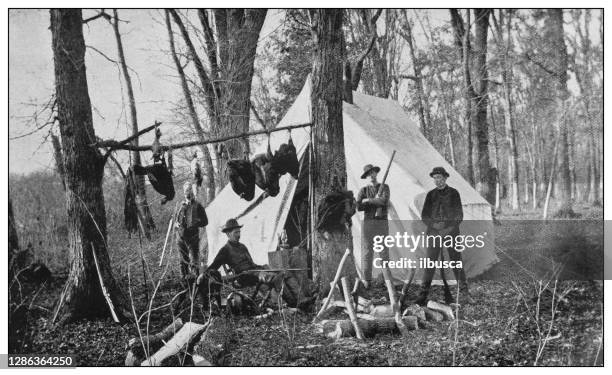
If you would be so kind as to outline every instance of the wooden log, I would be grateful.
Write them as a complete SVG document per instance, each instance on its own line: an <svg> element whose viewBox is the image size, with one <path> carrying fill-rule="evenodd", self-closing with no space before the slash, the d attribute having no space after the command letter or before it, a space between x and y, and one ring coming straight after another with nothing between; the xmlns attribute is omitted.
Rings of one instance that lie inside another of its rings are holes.
<svg viewBox="0 0 612 375"><path fill-rule="evenodd" d="M195 367L209 367L213 365L209 362L209 361L202 357L196 354L195 354L191 356Z"/></svg>
<svg viewBox="0 0 612 375"><path fill-rule="evenodd" d="M140 366L161 366L163 361L189 347L193 340L197 337L206 329L207 325L203 324L199 324L192 322L188 322L160 349L154 354L142 362Z"/></svg>
<svg viewBox="0 0 612 375"><path fill-rule="evenodd" d="M427 322L428 321L439 322L444 320L444 316L439 312L425 307L423 310L425 314Z"/></svg>
<svg viewBox="0 0 612 375"><path fill-rule="evenodd" d="M447 305L435 301L429 300L431 301L428 301L427 307L435 311L439 312L444 316L445 320L454 320L454 315L451 307Z"/></svg>
<svg viewBox="0 0 612 375"><path fill-rule="evenodd" d="M408 330L407 327L405 327L401 317L400 307L398 301L396 300L394 287L393 286L389 269L383 268L382 272L385 282L386 287L388 292L390 304L394 307L394 314L396 323L398 328L402 334L405 338L408 334Z"/></svg>
<svg viewBox="0 0 612 375"><path fill-rule="evenodd" d="M346 277L342 277L341 282L344 295L346 308L351 322L353 325L356 335L357 339L363 340L364 338L363 334L357 322L357 318L355 314L351 300L351 296L349 292L348 283Z"/></svg>
<svg viewBox="0 0 612 375"><path fill-rule="evenodd" d="M378 306L373 306L369 312L370 315L374 317L394 317L395 315L395 310L393 306L389 305L376 305Z"/></svg>
<svg viewBox="0 0 612 375"><path fill-rule="evenodd" d="M398 328L394 317L378 318L369 318L365 319L360 317L357 322L365 338L366 337L373 337L378 334L400 333L400 329ZM353 325L350 320L326 320L319 323L319 332L331 338L337 339L344 337L355 337L356 334ZM414 330L418 329L418 322L416 317L412 316L407 316L402 318L402 322L406 330Z"/></svg>
<svg viewBox="0 0 612 375"><path fill-rule="evenodd" d="M144 358L137 355L131 350L129 350L125 359L124 364L126 367L130 367L139 366L142 361Z"/></svg>
<svg viewBox="0 0 612 375"><path fill-rule="evenodd" d="M328 305L331 301L334 291L335 287L339 281L343 266L351 252L350 249L347 248L339 264L334 278L331 284L331 288L327 297L324 301L323 305L318 313L313 320L313 323L317 322L321 317L321 316L326 310Z"/></svg>
<svg viewBox="0 0 612 375"><path fill-rule="evenodd" d="M412 304L414 305L410 305L404 310L403 314L404 316L409 315L415 316L420 320L426 321L426 315L424 309L420 306L416 304Z"/></svg>
<svg viewBox="0 0 612 375"><path fill-rule="evenodd" d="M158 333L153 335L143 336L142 342L140 337L131 338L128 342L128 349L133 352L135 356L145 358L145 349L150 352L154 352L160 349L164 344L167 341L179 331L183 326L183 322L181 318L177 318L177 319ZM144 349L142 348L144 343Z"/></svg>
<svg viewBox="0 0 612 375"><path fill-rule="evenodd" d="M203 358L214 366L226 366L230 364L231 358L231 352L237 341L233 324L231 320L220 317L214 317L211 321L207 329L202 335L200 339L194 346L192 351L192 355L196 355Z"/></svg>

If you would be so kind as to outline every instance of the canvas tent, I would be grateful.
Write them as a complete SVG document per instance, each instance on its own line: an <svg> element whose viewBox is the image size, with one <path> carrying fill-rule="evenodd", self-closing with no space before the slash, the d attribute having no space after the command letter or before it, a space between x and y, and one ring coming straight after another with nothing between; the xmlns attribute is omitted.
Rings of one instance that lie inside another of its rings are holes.
<svg viewBox="0 0 612 375"><path fill-rule="evenodd" d="M466 250L464 254L464 267L468 277L475 277L485 271L498 261L492 241L493 232L490 206L444 159L426 139L397 102L354 92L354 104L343 103L344 138L348 181L348 188L356 193L366 181L360 179L363 166L369 163L386 167L393 149L397 151L387 182L391 189L390 219L390 234L398 232L421 233L424 228L420 222L420 214L426 193L433 185L429 173L434 166L443 166L450 174L447 183L456 188L461 194L465 220L477 220L480 228L488 232L486 245L481 248ZM228 184L207 207L209 222L207 233L210 263L226 241L226 237L219 229L228 218L237 218L243 224L241 241L247 246L255 262L261 264L268 264L268 252L277 251L278 237L287 223L291 204L302 179L308 180L307 173L301 173L300 182L288 175L282 176L280 182L280 193L275 197L262 198L263 192L257 188L255 198L250 202L240 199ZM308 78L305 86L280 123L277 128L311 122L310 91L310 81ZM310 128L292 129L291 136L302 161L308 161ZM354 253L359 265L361 257L361 227L363 214L359 212L353 218L352 226ZM390 248L390 259L409 258L416 259L423 256L424 248L418 248L414 253L398 248ZM288 132L271 133L270 143L273 151L288 139ZM393 277L397 280L407 280L411 271L406 268L391 269ZM253 153L265 152L266 143ZM374 268L374 278L381 270Z"/></svg>

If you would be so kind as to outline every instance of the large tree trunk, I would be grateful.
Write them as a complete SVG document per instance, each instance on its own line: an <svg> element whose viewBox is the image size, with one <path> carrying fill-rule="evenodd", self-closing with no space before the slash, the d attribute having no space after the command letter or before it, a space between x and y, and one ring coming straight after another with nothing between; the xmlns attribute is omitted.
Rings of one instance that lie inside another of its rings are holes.
<svg viewBox="0 0 612 375"><path fill-rule="evenodd" d="M119 31L119 21L117 11L115 8L113 11L113 19L112 24L116 41L119 60L126 87L130 112L130 119L132 135L138 134L138 126L136 104L130 75L128 69L122 43L121 35ZM135 175L136 183L136 202L140 215L144 222L140 227L144 229L144 235L150 239L150 230L155 230L155 226L149 205L146 198L145 181L143 175ZM142 165L139 151L131 151L132 166L140 166ZM138 146L140 140L136 136L132 142L133 146Z"/></svg>
<svg viewBox="0 0 612 375"><path fill-rule="evenodd" d="M165 17L168 34L171 53L181 82L181 86L194 131L199 140L205 142L206 138L197 113L185 73L177 55L174 41L174 37L170 20L170 12L166 10ZM207 178L205 182L207 195L206 196L207 202L212 202L216 194L214 169L211 156L207 145L203 143L200 147L203 155L203 166L204 172Z"/></svg>
<svg viewBox="0 0 612 375"><path fill-rule="evenodd" d="M199 16L203 29L203 33L209 69L207 72L195 48L190 36L179 15L174 9L169 11L179 28L195 66L201 85L201 90L211 125L211 135L216 137L247 132L249 127L251 85L254 72L254 63L259 35L267 13L267 9L215 9L213 13L215 30L214 34L208 22L208 13L201 9ZM249 153L248 138L227 141L215 147L215 155L217 163L216 188L219 189L227 184L226 165L228 160L234 158L242 158Z"/></svg>
<svg viewBox="0 0 612 375"><path fill-rule="evenodd" d="M478 159L479 179L477 186L480 193L489 203L494 204L495 183L490 172L489 140L488 125L487 121L488 91L487 42L489 23L490 9L474 9L475 18L474 61L474 77L473 81L474 93L472 97L472 106L473 114L471 118L472 126L475 129L478 143Z"/></svg>
<svg viewBox="0 0 612 375"><path fill-rule="evenodd" d="M568 126L566 116L566 100L569 96L567 85L568 56L564 38L565 36L563 28L563 9L548 9L547 26L552 37L552 51L555 59L552 65L554 74L553 77L555 85L555 117L554 122L559 132L559 137L558 154L559 160L558 169L559 177L557 182L559 194L556 197L559 203L558 210L554 216L565 217L573 215L571 195L571 184L569 158L568 131Z"/></svg>
<svg viewBox="0 0 612 375"><path fill-rule="evenodd" d="M267 13L266 9L228 9L221 12L215 12L215 20L218 35L222 35L221 39L228 40L222 48L222 54L220 64L222 81L220 83L220 131L219 135L226 134L236 134L247 132L249 128L251 85L254 72L254 63L259 35ZM248 138L229 141L224 143L227 155L230 159L240 158L249 153L249 147ZM221 165L222 187L228 182L225 171L225 165Z"/></svg>
<svg viewBox="0 0 612 375"><path fill-rule="evenodd" d="M311 10L312 32L314 43L311 98L313 125L313 152L314 162L311 169L314 192L314 202L319 202L336 188L346 188L347 175L346 170L342 109L343 81L342 72L344 53L342 49L342 32L343 10L335 9ZM323 233L315 230L313 244L313 276L323 288L333 280L336 269L346 249L351 248L352 242L351 232L347 227L343 230ZM355 276L349 271L355 268L344 267L344 275ZM334 182L340 185L334 187Z"/></svg>
<svg viewBox="0 0 612 375"><path fill-rule="evenodd" d="M54 320L61 314L63 322L79 318L103 317L110 316L109 306L103 294L92 251L96 252L101 276L118 317L123 318L124 297L121 293L111 271L110 260L106 245L106 220L102 181L104 166L104 159L97 150L89 145L96 141L92 120L91 107L87 84L84 56L85 46L82 29L82 15L80 9L52 9L50 13L53 51L55 70L55 82L58 117L62 146L66 188L66 202L71 263L68 279L55 311Z"/></svg>

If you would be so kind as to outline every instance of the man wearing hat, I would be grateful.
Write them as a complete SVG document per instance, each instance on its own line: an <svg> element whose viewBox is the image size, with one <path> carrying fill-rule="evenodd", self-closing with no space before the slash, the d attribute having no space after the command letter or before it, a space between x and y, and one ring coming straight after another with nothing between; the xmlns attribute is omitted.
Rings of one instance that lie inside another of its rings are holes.
<svg viewBox="0 0 612 375"><path fill-rule="evenodd" d="M384 184L381 189L381 185L377 180L377 176L380 171L380 168L371 164L366 164L360 179L369 179L369 183L360 189L357 199L357 209L364 212L363 232L362 243L362 265L365 279L368 285L367 286L371 285L372 278L373 250L373 240L375 235L388 235L388 207L390 196L390 190L388 185ZM388 249L385 248L379 255L384 261L389 259ZM380 189L381 191L380 196L378 193Z"/></svg>
<svg viewBox="0 0 612 375"><path fill-rule="evenodd" d="M427 227L427 235L452 236L459 235L459 225L463 219L462 203L459 192L455 189L447 185L446 181L449 176L448 172L442 167L435 167L430 174L436 187L427 193L423 207L421 217L422 220ZM420 294L416 302L422 305L426 304L432 280L435 272L435 268L427 268L424 272L423 280ZM463 268L454 268L455 279L459 282L462 290L463 302L470 303L471 299L468 293L466 277ZM430 246L427 250L426 257L434 261L439 260L442 251L442 247ZM452 248L447 248L449 256L452 261L460 261L462 258L461 253ZM454 302L449 289L445 290L445 302L449 303Z"/></svg>
<svg viewBox="0 0 612 375"><path fill-rule="evenodd" d="M178 236L177 243L181 258L181 272L184 279L189 276L196 277L199 265L199 227L205 227L208 223L208 219L204 207L195 199L191 183L187 182L183 185L183 190L185 199L182 203L176 217L176 226L178 230Z"/></svg>
<svg viewBox="0 0 612 375"><path fill-rule="evenodd" d="M226 265L238 276L237 281L242 286L252 286L256 285L260 277L257 273L245 273L245 271L258 270L265 270L265 266L261 266L254 263L250 254L246 246L240 242L242 224L240 226L236 219L228 219L225 225L220 230L227 235L228 239L227 243L221 248L213 261L208 268L208 270L218 270L222 265Z"/></svg>

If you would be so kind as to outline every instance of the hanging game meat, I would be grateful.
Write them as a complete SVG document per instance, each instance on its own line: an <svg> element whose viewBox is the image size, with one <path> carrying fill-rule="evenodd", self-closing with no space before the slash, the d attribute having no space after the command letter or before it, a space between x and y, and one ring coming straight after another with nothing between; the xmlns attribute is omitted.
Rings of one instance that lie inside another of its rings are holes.
<svg viewBox="0 0 612 375"><path fill-rule="evenodd" d="M255 176L251 164L248 160L236 159L227 162L227 167L229 175L229 179L233 190L237 195L246 200L249 201L253 199L255 190Z"/></svg>
<svg viewBox="0 0 612 375"><path fill-rule="evenodd" d="M133 167L133 170L136 175L147 175L149 181L155 190L164 196L161 202L161 205L173 199L175 195L174 185L171 173L164 163L142 167L137 165Z"/></svg>
<svg viewBox="0 0 612 375"><path fill-rule="evenodd" d="M343 190L333 192L324 197L319 204L317 211L317 230L322 231L328 231L350 227L352 223L350 218L356 213L356 202L352 191Z"/></svg>
<svg viewBox="0 0 612 375"><path fill-rule="evenodd" d="M279 181L279 174L274 169L272 165L272 155L269 149L267 154L260 154L256 155L251 163L253 171L255 175L255 182L257 186L263 190L270 196L275 197L280 192Z"/></svg>
<svg viewBox="0 0 612 375"><path fill-rule="evenodd" d="M290 173L291 176L296 179L298 178L299 170L299 162L297 156L296 149L294 145L291 136L286 144L282 144L279 148L275 153L272 159L272 167L279 175L283 175L286 173Z"/></svg>

